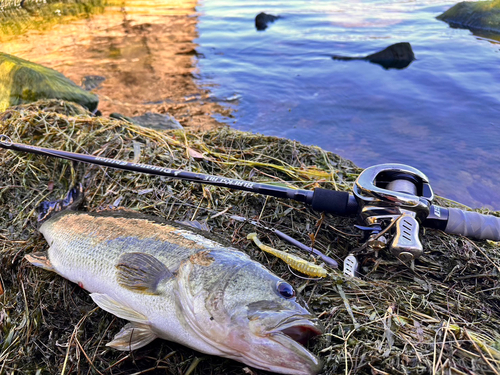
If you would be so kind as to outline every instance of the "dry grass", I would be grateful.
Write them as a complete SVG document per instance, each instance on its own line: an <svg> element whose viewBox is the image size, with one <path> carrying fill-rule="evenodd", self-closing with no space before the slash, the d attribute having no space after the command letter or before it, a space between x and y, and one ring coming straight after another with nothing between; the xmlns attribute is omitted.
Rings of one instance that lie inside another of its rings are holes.
<svg viewBox="0 0 500 375"><path fill-rule="evenodd" d="M22 258L27 253L46 249L47 245L36 229L33 211L40 202L61 197L75 182L82 182L86 189L88 209L93 210L120 201L121 205L172 220L206 220L213 230L293 284L320 318L327 333L310 343L310 349L325 361L324 374L498 374L500 370L500 301L499 289L500 253L498 244L474 241L429 230L424 235L425 254L412 270L385 253L375 259L371 253L364 256L364 278L346 279L331 269L329 277L313 281L295 277L282 262L259 251L244 237L256 227L229 219L232 214L257 219L307 244L311 243L310 234L314 234L315 247L340 261L359 244L360 238L353 228L354 220L327 215L319 226L322 216L298 203L248 193L104 168L34 155L0 150L0 203L2 207L0 222L0 374L244 374L250 371L237 362L204 355L179 345L160 340L132 353L117 352L104 346L120 329L124 322L95 307L85 291L56 275L33 267ZM0 132L18 142L151 164L260 182L277 182L300 188L312 189L317 186L348 191L360 170L350 162L334 154L288 140L221 129L202 133L178 132L162 133L110 119L90 117L76 105L52 101L12 108L0 116ZM280 249L300 253L271 234L261 230L258 236L266 243ZM193 150L204 156L195 160ZM251 373L261 374L265 372L251 369Z"/></svg>

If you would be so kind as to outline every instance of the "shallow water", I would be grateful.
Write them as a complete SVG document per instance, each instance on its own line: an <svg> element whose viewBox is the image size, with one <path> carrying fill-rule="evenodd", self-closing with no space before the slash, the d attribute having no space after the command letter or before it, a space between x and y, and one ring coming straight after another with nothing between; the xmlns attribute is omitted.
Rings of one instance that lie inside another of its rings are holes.
<svg viewBox="0 0 500 375"><path fill-rule="evenodd" d="M490 37L475 36L468 30L453 29L435 17L453 5L451 1L383 1L365 0L350 2L323 0L252 1L203 0L197 8L199 13L197 45L204 58L199 61L201 83L208 86L216 98L234 98L235 118L225 120L232 126L238 129L286 137L322 147L352 160L362 167L389 162L410 164L427 174L437 194L474 207L481 206L500 209L500 155L498 148L500 141L500 93L499 44ZM417 59L406 68L385 70L381 66L364 61L334 61L331 55L361 56L372 54L396 42L410 42ZM263 31L256 31L253 18L261 12L283 16Z"/></svg>
<svg viewBox="0 0 500 375"><path fill-rule="evenodd" d="M453 29L434 17L453 5L454 1L364 0L347 2L327 0L232 1L228 0L129 0L105 8L83 18L60 21L52 16L50 26L34 28L2 43L0 50L58 70L79 84L85 82L86 76L100 76L93 91L100 96L100 110L107 116L111 111L133 116L148 111L173 114L184 126L199 127L215 123L213 117L239 129L295 139L307 144L317 145L352 160L362 167L388 162L405 163L420 169L428 175L436 193L474 207L485 206L500 210L500 155L498 147L500 136L499 112L500 91L499 46L492 36L477 36L466 30ZM364 61L334 61L332 55L365 56L402 41L411 43L417 59L406 68L385 70L381 66ZM263 31L255 30L254 17L262 11L283 16Z"/></svg>
<svg viewBox="0 0 500 375"><path fill-rule="evenodd" d="M210 115L214 111L224 114L224 109L219 104L203 99L208 95L198 87L193 77L196 72L196 45L193 40L197 37L196 0L129 0L111 5L109 0L108 5L97 14L68 19L64 17L45 19L45 23L28 18L22 25L28 31L13 37L4 32L0 21L0 51L44 65L60 72L78 84L95 86L93 91L99 95L99 109L105 116L115 111L128 116L139 115L147 111L171 114L185 126L200 128L213 126L216 122ZM89 75L98 78L88 80ZM21 16L22 10L17 9Z"/></svg>

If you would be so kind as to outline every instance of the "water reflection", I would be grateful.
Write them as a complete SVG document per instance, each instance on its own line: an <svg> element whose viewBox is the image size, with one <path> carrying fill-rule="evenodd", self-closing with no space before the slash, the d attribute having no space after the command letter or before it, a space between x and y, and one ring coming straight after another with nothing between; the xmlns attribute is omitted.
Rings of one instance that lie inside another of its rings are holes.
<svg viewBox="0 0 500 375"><path fill-rule="evenodd" d="M2 51L57 70L75 82L92 89L100 96L99 108L104 115L116 112L129 116L138 115L148 112L170 113L185 126L202 128L218 124L211 114L229 115L228 111L209 98L209 92L200 89L193 80L196 70L196 44L192 42L197 36L196 0L175 1L161 0L146 1L140 0L129 0L122 6L108 5L102 14L95 14L91 17L39 28L36 23L31 23L28 31L3 43ZM98 82L88 77L99 77Z"/></svg>

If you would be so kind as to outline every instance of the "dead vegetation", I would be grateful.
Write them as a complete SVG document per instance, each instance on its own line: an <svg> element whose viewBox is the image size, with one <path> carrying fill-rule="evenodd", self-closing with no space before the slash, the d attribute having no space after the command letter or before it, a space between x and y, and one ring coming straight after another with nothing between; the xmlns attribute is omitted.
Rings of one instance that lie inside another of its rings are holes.
<svg viewBox="0 0 500 375"><path fill-rule="evenodd" d="M353 228L354 220L326 215L322 222L321 215L297 203L244 192L122 171L36 155L0 150L0 205L0 374L265 374L239 363L202 354L174 343L158 340L132 353L119 352L104 346L120 329L125 322L97 308L84 290L54 274L33 267L23 259L25 254L46 249L47 245L36 229L35 208L41 201L61 198L75 182L82 182L86 189L87 209L92 210L115 203L170 220L206 220L213 232L229 241L295 285L325 326L325 334L310 343L309 348L324 360L324 374L498 374L500 370L500 297L499 293L500 249L497 243L478 242L429 230L424 235L425 254L412 270L384 252L378 259L368 253L364 258L364 277L355 279L344 279L337 271L329 268L329 276L320 280L306 280L294 276L282 262L258 250L245 236L256 227L229 219L232 214L258 220L269 227L279 229L306 244L311 244L340 263L362 240ZM360 170L350 162L334 154L288 140L222 129L199 133L176 131L164 133L105 118L88 116L83 109L70 103L48 101L13 108L0 115L0 133L8 135L14 142L29 144L247 180L279 183L304 189L319 187L348 191ZM270 233L259 228L259 236L266 244L306 257Z"/></svg>

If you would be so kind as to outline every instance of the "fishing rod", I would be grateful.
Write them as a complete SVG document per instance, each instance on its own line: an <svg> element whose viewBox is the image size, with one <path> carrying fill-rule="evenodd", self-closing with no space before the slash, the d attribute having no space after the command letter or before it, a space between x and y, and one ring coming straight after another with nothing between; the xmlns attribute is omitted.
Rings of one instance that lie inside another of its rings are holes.
<svg viewBox="0 0 500 375"><path fill-rule="evenodd" d="M329 212L339 215L352 215L356 214L358 206L355 199L349 193L322 189L318 189L314 191L289 188L268 184L258 183L212 175L197 173L181 170L138 163L85 154L64 151L17 143L12 142L8 136L0 134L0 148L54 157L124 170L179 179L194 182L256 193L281 198L290 199L311 205L314 210Z"/></svg>
<svg viewBox="0 0 500 375"><path fill-rule="evenodd" d="M454 208L446 208L433 204L434 195L426 175L417 169L403 164L381 164L367 168L358 176L353 188L353 194L320 188L306 190L290 188L174 169L96 156L15 143L7 135L0 135L0 148L54 157L124 170L179 179L188 181L246 191L281 198L291 199L310 205L313 210L343 216L357 216L361 225L355 227L365 232L366 244L371 250L376 251L386 248L394 255L403 261L411 261L418 258L424 251L420 239L420 225L430 228L442 230L450 234L462 235L470 238L500 241L500 218Z"/></svg>

